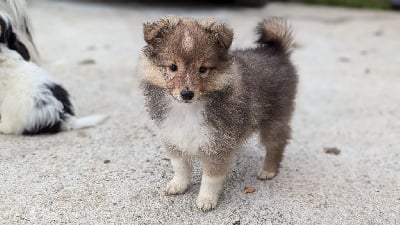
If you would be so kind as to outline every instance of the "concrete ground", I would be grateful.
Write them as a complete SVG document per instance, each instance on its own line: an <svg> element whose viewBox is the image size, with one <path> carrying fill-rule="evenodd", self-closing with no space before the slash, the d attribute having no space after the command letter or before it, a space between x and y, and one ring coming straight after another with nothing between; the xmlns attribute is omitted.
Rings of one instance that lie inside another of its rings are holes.
<svg viewBox="0 0 400 225"><path fill-rule="evenodd" d="M400 224L400 28L400 14L388 12L317 7L287 4L271 4L259 9L221 8L217 9L205 7L197 9L138 5L111 5L106 3L33 1L31 11L35 36L43 64L74 96L80 115L103 113L110 115L110 119L100 126L85 130L61 133L53 136L26 137L0 136L0 216L2 224L235 224L299 224ZM163 187L172 176L172 169L143 106L143 100L134 75L138 52L144 44L141 24L168 14L202 17L209 16L218 18L233 27L236 33L234 47L249 47L255 39L253 32L256 22L267 16L287 16L293 25L296 43L293 61L297 66L301 77L297 102L297 108L293 122L293 139L286 151L280 174L271 181L258 181L255 176L262 163L264 153L256 138L251 139L244 147L233 164L217 209L207 213L199 211L194 204L199 188L201 169L196 166L192 181L193 185L187 194L173 197L163 195ZM243 194L245 187L254 187L256 192Z"/></svg>

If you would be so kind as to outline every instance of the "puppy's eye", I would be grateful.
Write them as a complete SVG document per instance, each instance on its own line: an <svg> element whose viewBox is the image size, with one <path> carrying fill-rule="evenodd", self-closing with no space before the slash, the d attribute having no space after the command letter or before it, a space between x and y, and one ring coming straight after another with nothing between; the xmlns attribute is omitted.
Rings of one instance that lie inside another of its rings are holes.
<svg viewBox="0 0 400 225"><path fill-rule="evenodd" d="M178 66L175 64L173 64L169 66L169 68L171 71L176 72L178 70Z"/></svg>
<svg viewBox="0 0 400 225"><path fill-rule="evenodd" d="M205 73L209 70L205 67L200 67L199 70L200 73Z"/></svg>

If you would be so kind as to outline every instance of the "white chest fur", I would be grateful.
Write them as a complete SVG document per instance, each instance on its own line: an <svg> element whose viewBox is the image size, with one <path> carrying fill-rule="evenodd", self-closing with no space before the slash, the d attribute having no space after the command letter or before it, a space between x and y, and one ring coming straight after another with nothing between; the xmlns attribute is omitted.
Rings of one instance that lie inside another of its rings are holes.
<svg viewBox="0 0 400 225"><path fill-rule="evenodd" d="M207 145L209 142L210 132L208 128L206 127L203 114L204 108L204 104L199 102L191 103L181 103L171 100L170 110L164 120L160 125L161 134L164 139L169 143L175 145L179 150L189 154L195 155L198 151L200 147Z"/></svg>

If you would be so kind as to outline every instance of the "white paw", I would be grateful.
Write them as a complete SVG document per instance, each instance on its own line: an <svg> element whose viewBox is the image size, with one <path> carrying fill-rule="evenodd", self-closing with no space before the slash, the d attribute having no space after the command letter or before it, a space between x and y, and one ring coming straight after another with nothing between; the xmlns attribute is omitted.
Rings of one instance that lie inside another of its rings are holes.
<svg viewBox="0 0 400 225"><path fill-rule="evenodd" d="M174 195L183 194L187 190L189 185L187 183L177 182L176 180L172 180L166 184L165 193L168 195Z"/></svg>
<svg viewBox="0 0 400 225"><path fill-rule="evenodd" d="M215 209L216 206L218 201L218 197L204 196L199 196L197 199L196 203L198 208L203 211L209 211L213 209Z"/></svg>
<svg viewBox="0 0 400 225"><path fill-rule="evenodd" d="M257 176L258 179L263 180L267 180L271 179L276 176L276 174L278 173L274 172L265 171L261 169L258 173Z"/></svg>

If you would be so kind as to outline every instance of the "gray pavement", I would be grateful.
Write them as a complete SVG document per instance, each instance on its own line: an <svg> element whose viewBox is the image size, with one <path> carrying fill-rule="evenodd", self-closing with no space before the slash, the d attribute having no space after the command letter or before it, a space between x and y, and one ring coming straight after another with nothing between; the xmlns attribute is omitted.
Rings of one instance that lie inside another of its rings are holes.
<svg viewBox="0 0 400 225"><path fill-rule="evenodd" d="M400 14L390 12L317 7L288 4L271 4L261 9L219 8L206 8L194 9L171 7L166 8L145 6L134 4L127 6L96 3L33 1L31 8L35 38L41 54L42 64L68 89L75 100L79 115L106 113L111 118L100 126L86 130L62 133L52 136L26 137L0 136L0 224L232 224L238 220L242 224L400 224ZM280 174L271 181L258 181L255 176L262 163L264 153L255 137L246 143L233 164L217 209L207 214L198 210L194 204L199 189L201 170L197 164L192 180L192 186L187 194L173 197L163 195L163 187L172 176L172 169L143 106L143 101L134 72L138 53L144 44L141 23L169 14L199 17L212 16L229 24L235 31L234 47L249 47L255 39L253 30L257 22L267 16L287 16L293 25L296 43L293 61L297 66L301 77L295 116L293 122L293 139L286 151ZM327 154L324 148L338 148L340 154ZM243 193L244 187L254 187L256 192L247 194Z"/></svg>

